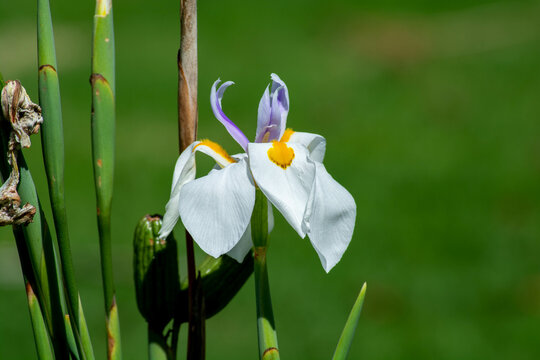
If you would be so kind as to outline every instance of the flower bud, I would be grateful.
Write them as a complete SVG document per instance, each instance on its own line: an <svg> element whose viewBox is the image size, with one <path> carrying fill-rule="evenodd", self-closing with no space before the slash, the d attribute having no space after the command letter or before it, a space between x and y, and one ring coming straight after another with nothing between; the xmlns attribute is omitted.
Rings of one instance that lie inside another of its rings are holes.
<svg viewBox="0 0 540 360"><path fill-rule="evenodd" d="M161 330L174 317L175 305L180 289L177 256L177 247L176 242L172 234L165 239L159 239L158 235L162 225L162 219L160 215L146 215L137 224L134 235L134 275L137 305L140 312L150 326L157 330Z"/></svg>

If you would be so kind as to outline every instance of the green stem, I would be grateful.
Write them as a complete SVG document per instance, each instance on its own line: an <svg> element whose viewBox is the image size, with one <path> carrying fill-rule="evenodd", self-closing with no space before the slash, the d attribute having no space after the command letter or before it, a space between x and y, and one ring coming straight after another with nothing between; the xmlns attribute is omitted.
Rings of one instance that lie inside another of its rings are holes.
<svg viewBox="0 0 540 360"><path fill-rule="evenodd" d="M254 245L254 269L257 311L257 322L259 349L259 356L261 360L280 359L279 354L277 338L271 300L267 266L266 261L266 256L268 245L268 210L267 199L261 191L257 190L256 195L256 199L251 221L252 237Z"/></svg>
<svg viewBox="0 0 540 360"><path fill-rule="evenodd" d="M26 226L14 226L14 234L18 243L24 243L34 275L36 285L33 287L47 319L55 353L57 359L69 359L69 351L67 343L67 330L64 323L65 305L62 293L62 284L58 275L58 261L56 252L44 214L41 210L41 206L32 177L21 152L17 156L20 173L19 193L22 203L30 203L36 207L36 213L32 223Z"/></svg>
<svg viewBox="0 0 540 360"><path fill-rule="evenodd" d="M38 62L39 70L38 75L40 104L44 121L41 131L44 160L57 239L60 258L62 275L65 286L67 304L71 326L78 339L80 334L88 334L86 323L80 321L79 295L75 279L68 232L66 209L64 194L64 144L60 94L52 23L49 0L38 0ZM79 353L84 353L83 358L90 359L94 358L90 337L83 340L76 341Z"/></svg>
<svg viewBox="0 0 540 360"><path fill-rule="evenodd" d="M47 317L42 308L43 304L36 295L35 289L38 287L30 257L28 251L26 240L18 230L15 234L15 241L17 248L26 289L27 297L37 354L39 359L54 359L54 353L51 344L51 340L49 334L49 326Z"/></svg>
<svg viewBox="0 0 540 360"><path fill-rule="evenodd" d="M111 242L111 210L113 187L114 162L115 118L115 63L112 0L97 0L94 21L91 83L92 87L92 144L94 175L96 194L98 229L100 241L100 253L107 329L108 359L121 359L120 328L115 293L112 265Z"/></svg>

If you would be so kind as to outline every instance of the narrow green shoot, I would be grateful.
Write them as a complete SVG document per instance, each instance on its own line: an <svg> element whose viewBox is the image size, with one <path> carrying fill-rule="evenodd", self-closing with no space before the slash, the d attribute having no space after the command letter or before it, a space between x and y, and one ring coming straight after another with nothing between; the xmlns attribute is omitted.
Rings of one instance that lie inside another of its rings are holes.
<svg viewBox="0 0 540 360"><path fill-rule="evenodd" d="M342 360L346 359L353 340L357 325L359 320L363 305L366 292L367 285L368 284L364 283L356 300L351 311L341 335L332 360Z"/></svg>
<svg viewBox="0 0 540 360"><path fill-rule="evenodd" d="M69 316L75 334L88 334L86 323L80 321L79 297L75 279L69 239L64 190L64 144L60 94L51 14L48 0L38 0L38 62L39 70L38 75L40 104L44 121L41 132L44 161L48 182L49 192L61 264L62 275L65 287ZM84 352L86 359L94 359L90 338L86 338L82 341L75 341L79 348L79 352ZM82 343L89 345L82 347Z"/></svg>
<svg viewBox="0 0 540 360"><path fill-rule="evenodd" d="M255 203L251 221L251 231L254 247L254 271L256 296L257 322L259 349L259 358L263 360L274 360L280 358L279 354L275 324L271 300L266 259L266 254L268 246L268 210L267 199L261 191L257 189Z"/></svg>
<svg viewBox="0 0 540 360"><path fill-rule="evenodd" d="M112 0L96 0L94 23L91 84L92 88L92 145L94 176L96 194L98 229L100 241L100 251L107 329L108 359L121 359L120 329L113 277L111 245L111 209L113 189L115 127L115 63Z"/></svg>
<svg viewBox="0 0 540 360"><path fill-rule="evenodd" d="M39 360L53 360L54 356L43 314L38 300L29 282L25 280L28 303L36 348Z"/></svg>
<svg viewBox="0 0 540 360"><path fill-rule="evenodd" d="M71 320L69 315L67 313L64 317L64 323L66 328L67 338L67 343L71 353L73 359L76 360L80 360L79 353L79 347L77 342L75 339L75 337L72 325L72 320Z"/></svg>

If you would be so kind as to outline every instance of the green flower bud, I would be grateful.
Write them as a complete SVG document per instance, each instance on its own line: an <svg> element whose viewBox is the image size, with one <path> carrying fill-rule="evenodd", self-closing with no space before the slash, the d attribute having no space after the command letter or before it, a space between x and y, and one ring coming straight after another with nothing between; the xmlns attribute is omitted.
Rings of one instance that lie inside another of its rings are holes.
<svg viewBox="0 0 540 360"><path fill-rule="evenodd" d="M176 305L180 288L178 271L177 252L176 242L172 234L163 240L159 239L158 235L162 225L162 217L158 215L146 215L141 219L136 227L134 235L134 275L137 305L140 312L152 328L161 331L174 316Z"/></svg>

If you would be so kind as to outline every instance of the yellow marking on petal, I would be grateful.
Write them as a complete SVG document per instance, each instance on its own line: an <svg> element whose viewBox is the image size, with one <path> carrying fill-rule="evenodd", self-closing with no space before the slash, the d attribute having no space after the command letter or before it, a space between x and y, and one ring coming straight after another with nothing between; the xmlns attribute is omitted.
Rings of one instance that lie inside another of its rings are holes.
<svg viewBox="0 0 540 360"><path fill-rule="evenodd" d="M233 158L218 144L217 143L207 139L203 139L202 141L193 148L193 153L197 147L202 145L206 146L231 163L233 163L237 161Z"/></svg>
<svg viewBox="0 0 540 360"><path fill-rule="evenodd" d="M294 132L291 128L287 128L282 136L280 140L280 142L287 142L291 139L290 138Z"/></svg>
<svg viewBox="0 0 540 360"><path fill-rule="evenodd" d="M270 160L283 169L285 169L290 166L295 156L294 150L286 145L285 142L272 141L272 147L268 151L268 156Z"/></svg>

